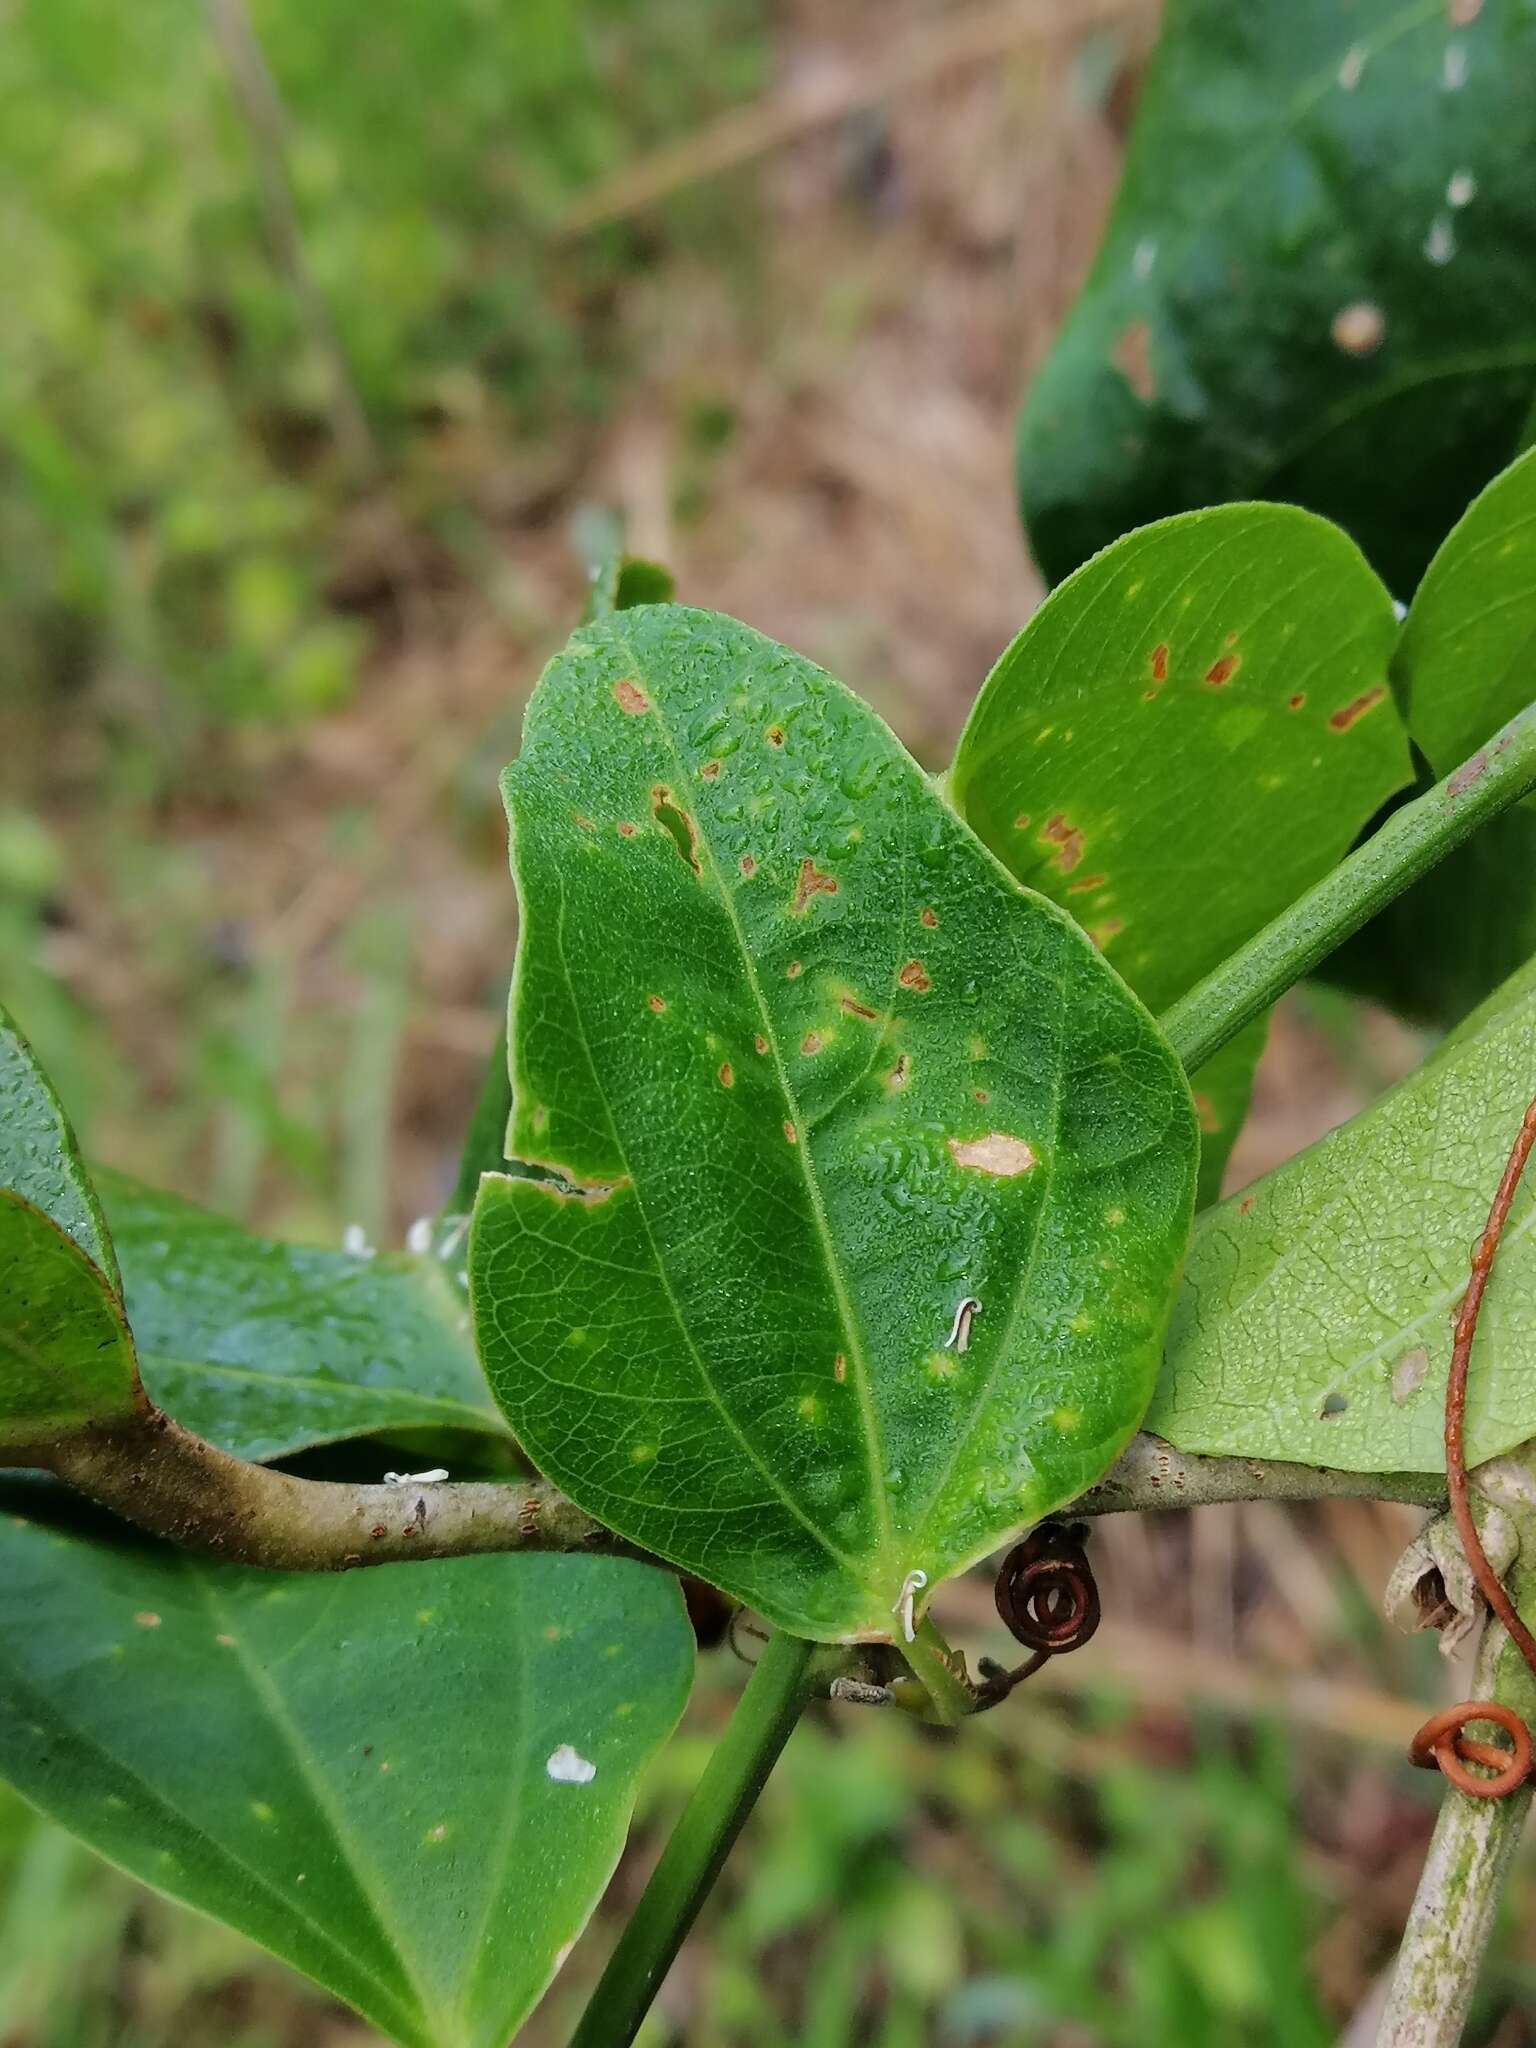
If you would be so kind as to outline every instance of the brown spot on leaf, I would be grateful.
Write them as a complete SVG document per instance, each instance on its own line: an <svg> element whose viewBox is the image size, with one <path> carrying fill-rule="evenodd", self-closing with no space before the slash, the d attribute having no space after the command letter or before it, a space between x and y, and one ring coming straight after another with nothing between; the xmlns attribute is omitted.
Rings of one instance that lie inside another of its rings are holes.
<svg viewBox="0 0 1536 2048"><path fill-rule="evenodd" d="M1377 685L1354 698L1331 714L1328 721L1329 729L1340 733L1345 732L1386 698L1388 693L1385 685Z"/></svg>
<svg viewBox="0 0 1536 2048"><path fill-rule="evenodd" d="M1288 707L1293 711L1300 710L1306 703L1306 692L1297 692L1288 699Z"/></svg>
<svg viewBox="0 0 1536 2048"><path fill-rule="evenodd" d="M835 1355L834 1366L834 1378L839 1383L843 1383L846 1379L847 1365L845 1356L842 1352Z"/></svg>
<svg viewBox="0 0 1536 2048"><path fill-rule="evenodd" d="M782 747L785 743L785 731L780 725L772 725L767 728L765 736L770 744L776 747Z"/></svg>
<svg viewBox="0 0 1536 2048"><path fill-rule="evenodd" d="M612 687L612 694L622 710L631 715L639 715L651 710L650 702L632 678L618 680Z"/></svg>
<svg viewBox="0 0 1536 2048"><path fill-rule="evenodd" d="M909 1055L902 1053L897 1059L887 1078L888 1085L893 1089L898 1090L905 1088L908 1084L911 1064Z"/></svg>
<svg viewBox="0 0 1536 2048"><path fill-rule="evenodd" d="M914 992L925 993L931 989L931 980L921 962L916 959L910 959L899 970L896 978L899 985Z"/></svg>
<svg viewBox="0 0 1536 2048"><path fill-rule="evenodd" d="M1360 300L1346 305L1335 314L1330 330L1332 341L1341 352L1357 357L1371 355L1381 344L1386 334L1386 321L1380 307L1369 301Z"/></svg>
<svg viewBox="0 0 1536 2048"><path fill-rule="evenodd" d="M756 1052L761 1056L766 1055L769 1049L767 1038L760 1034L754 1034L754 1044Z"/></svg>
<svg viewBox="0 0 1536 2048"><path fill-rule="evenodd" d="M593 822L590 818L578 812L573 814L575 822L583 829L588 830L595 829Z"/></svg>
<svg viewBox="0 0 1536 2048"><path fill-rule="evenodd" d="M1020 831L1027 830L1031 823L1031 818L1029 814L1020 814L1015 817L1014 824L1014 829Z"/></svg>
<svg viewBox="0 0 1536 2048"><path fill-rule="evenodd" d="M1031 1146L1019 1137L1000 1132L991 1132L980 1138L965 1140L950 1138L945 1142L957 1166L982 1172L996 1177L1011 1178L1030 1171L1036 1163L1036 1156Z"/></svg>
<svg viewBox="0 0 1536 2048"><path fill-rule="evenodd" d="M647 1002L652 1011L659 1014L665 1010L667 1006L665 1000L658 994L653 993L648 995Z"/></svg>
<svg viewBox="0 0 1536 2048"><path fill-rule="evenodd" d="M718 1070L718 1079L721 1086L728 1089L734 1085L734 1075L732 1065L728 1062L722 1062Z"/></svg>
<svg viewBox="0 0 1536 2048"><path fill-rule="evenodd" d="M1052 863L1061 873L1069 873L1080 863L1084 849L1083 833L1070 825L1061 813L1051 815L1040 829L1039 839L1058 848Z"/></svg>
<svg viewBox="0 0 1536 2048"><path fill-rule="evenodd" d="M977 1088L973 1090L973 1099L980 1104L986 1104L990 1099L989 1091L983 1088Z"/></svg>
<svg viewBox="0 0 1536 2048"><path fill-rule="evenodd" d="M1069 885L1067 893L1086 893L1102 887L1109 879L1105 873L1095 873Z"/></svg>
<svg viewBox="0 0 1536 2048"><path fill-rule="evenodd" d="M1222 1127L1221 1118L1210 1095L1201 1090L1192 1091L1192 1098L1196 1110L1200 1129L1208 1134L1218 1132Z"/></svg>
<svg viewBox="0 0 1536 2048"><path fill-rule="evenodd" d="M1205 673L1204 681L1209 687L1216 688L1224 686L1236 672L1240 665L1240 655L1228 654L1218 658Z"/></svg>
<svg viewBox="0 0 1536 2048"><path fill-rule="evenodd" d="M651 789L652 816L671 839L679 854L697 877L701 872L697 849L697 833L691 816L677 805L668 786L658 784Z"/></svg>
<svg viewBox="0 0 1536 2048"><path fill-rule="evenodd" d="M800 1050L803 1055L814 1056L822 1049L823 1041L821 1035L814 1030L807 1033L801 1042Z"/></svg>
<svg viewBox="0 0 1536 2048"><path fill-rule="evenodd" d="M792 1145L798 1144L798 1136L793 1121L785 1120L783 1126L784 1131L787 1141Z"/></svg>
<svg viewBox="0 0 1536 2048"><path fill-rule="evenodd" d="M874 1021L878 1013L872 1008L860 1002L846 992L839 1000L839 1008L847 1014L869 1021Z"/></svg>
<svg viewBox="0 0 1536 2048"><path fill-rule="evenodd" d="M798 960L792 960L787 964L786 973L787 978L792 979L798 978L802 971L802 963Z"/></svg>
<svg viewBox="0 0 1536 2048"><path fill-rule="evenodd" d="M1404 1354L1398 1361L1391 1374L1391 1396L1394 1403L1401 1405L1423 1384L1428 1372L1429 1360L1427 1350L1421 1345Z"/></svg>
<svg viewBox="0 0 1536 2048"><path fill-rule="evenodd" d="M1124 921L1118 918L1110 917L1087 929L1088 935L1093 943L1101 950L1124 929Z"/></svg>
<svg viewBox="0 0 1536 2048"><path fill-rule="evenodd" d="M145 1610L137 1612L134 1616L135 1624L145 1629L154 1629L161 1626L161 1616L154 1612Z"/></svg>
<svg viewBox="0 0 1536 2048"><path fill-rule="evenodd" d="M739 861L739 867L742 874L749 878L755 874L757 867L757 861L752 855L748 854L742 856Z"/></svg>
<svg viewBox="0 0 1536 2048"><path fill-rule="evenodd" d="M1247 1215L1253 1207L1255 1198L1251 1195L1243 1198L1238 1205L1238 1215Z"/></svg>
<svg viewBox="0 0 1536 2048"><path fill-rule="evenodd" d="M627 838L635 836L636 826L632 822L622 821L617 824L617 830L620 835Z"/></svg>
<svg viewBox="0 0 1536 2048"><path fill-rule="evenodd" d="M718 778L721 772L721 762L717 759L711 759L702 764L699 773L703 779L714 780Z"/></svg>
<svg viewBox="0 0 1536 2048"><path fill-rule="evenodd" d="M819 893L836 894L840 886L834 877L817 869L813 860L807 856L801 863L797 883L791 904L791 914L798 915L802 914L813 897Z"/></svg>
<svg viewBox="0 0 1536 2048"><path fill-rule="evenodd" d="M1151 403L1156 395L1156 383L1150 360L1151 329L1146 321L1134 320L1123 329L1112 352L1112 361L1138 398L1144 403Z"/></svg>
<svg viewBox="0 0 1536 2048"><path fill-rule="evenodd" d="M924 907L920 913L920 922L927 928L931 929L937 927L939 920L937 913L930 907Z"/></svg>
<svg viewBox="0 0 1536 2048"><path fill-rule="evenodd" d="M1159 684L1167 680L1170 649L1167 643L1159 643L1152 651L1150 659L1150 669L1153 680Z"/></svg>

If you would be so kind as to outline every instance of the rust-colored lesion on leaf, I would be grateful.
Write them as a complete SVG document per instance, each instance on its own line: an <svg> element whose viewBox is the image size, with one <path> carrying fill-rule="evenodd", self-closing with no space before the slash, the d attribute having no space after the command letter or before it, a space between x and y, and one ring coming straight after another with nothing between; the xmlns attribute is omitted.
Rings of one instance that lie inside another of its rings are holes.
<svg viewBox="0 0 1536 2048"><path fill-rule="evenodd" d="M650 702L633 678L622 678L612 685L612 694L622 710L629 714L638 716L651 710Z"/></svg>
<svg viewBox="0 0 1536 2048"><path fill-rule="evenodd" d="M785 743L786 736L782 726L775 724L767 728L765 736L769 744L775 747L782 747Z"/></svg>
<svg viewBox="0 0 1536 2048"><path fill-rule="evenodd" d="M1152 649L1150 657L1150 671L1153 682L1159 684L1165 682L1168 676L1170 651L1168 643L1160 642Z"/></svg>
<svg viewBox="0 0 1536 2048"><path fill-rule="evenodd" d="M636 835L636 827L631 821L619 821L616 828L620 836L631 838Z"/></svg>
<svg viewBox="0 0 1536 2048"><path fill-rule="evenodd" d="M703 779L710 780L718 779L722 765L719 759L713 758L703 762L698 772Z"/></svg>
<svg viewBox="0 0 1536 2048"><path fill-rule="evenodd" d="M901 987L919 993L930 992L932 985L931 979L921 961L914 958L904 963L898 971L896 978Z"/></svg>
<svg viewBox="0 0 1536 2048"><path fill-rule="evenodd" d="M1293 711L1297 711L1304 707L1306 700L1306 694L1303 690L1293 694L1288 701L1288 708Z"/></svg>
<svg viewBox="0 0 1536 2048"><path fill-rule="evenodd" d="M813 1056L821 1051L824 1042L820 1032L813 1030L806 1033L801 1042L800 1049L801 1053L806 1056Z"/></svg>
<svg viewBox="0 0 1536 2048"><path fill-rule="evenodd" d="M1241 657L1235 653L1228 653L1215 660L1205 673L1204 680L1208 687L1217 688L1225 686L1241 666Z"/></svg>
<svg viewBox="0 0 1536 2048"><path fill-rule="evenodd" d="M925 906L920 912L920 921L925 928L932 929L938 927L939 919L937 913L930 907Z"/></svg>
<svg viewBox="0 0 1536 2048"><path fill-rule="evenodd" d="M724 1061L718 1068L717 1077L721 1086L728 1089L734 1086L734 1072L730 1061Z"/></svg>
<svg viewBox="0 0 1536 2048"><path fill-rule="evenodd" d="M1051 815L1042 826L1037 836L1040 841L1055 848L1052 863L1062 874L1071 873L1081 861L1084 850L1084 837L1082 831L1070 825L1062 813L1058 812Z"/></svg>
<svg viewBox="0 0 1536 2048"><path fill-rule="evenodd" d="M819 894L837 894L840 885L833 876L818 869L813 859L808 857L802 860L790 908L793 915L803 914L813 897Z"/></svg>
<svg viewBox="0 0 1536 2048"><path fill-rule="evenodd" d="M1088 937L1101 951L1124 929L1124 920L1111 916L1092 926L1086 928Z"/></svg>
<svg viewBox="0 0 1536 2048"><path fill-rule="evenodd" d="M759 1056L766 1056L770 1047L767 1039L762 1033L756 1033L754 1037L754 1047Z"/></svg>
<svg viewBox="0 0 1536 2048"><path fill-rule="evenodd" d="M677 804L669 787L657 783L651 790L651 807L653 816L672 841L678 852L696 876L701 874L696 827L690 815Z"/></svg>
<svg viewBox="0 0 1536 2048"><path fill-rule="evenodd" d="M995 1131L974 1139L946 1139L947 1148L958 1166L1002 1178L1012 1178L1028 1172L1036 1165L1036 1154L1027 1141L1014 1135Z"/></svg>
<svg viewBox="0 0 1536 2048"><path fill-rule="evenodd" d="M868 1021L876 1021L879 1014L876 1010L860 1001L851 994L844 992L838 999L840 1009L846 1014Z"/></svg>
<svg viewBox="0 0 1536 2048"><path fill-rule="evenodd" d="M1084 877L1069 885L1067 894L1081 894L1091 892L1104 886L1109 878L1107 874L1099 872Z"/></svg>
<svg viewBox="0 0 1536 2048"><path fill-rule="evenodd" d="M1347 731L1360 719L1385 700L1388 694L1387 687L1383 684L1367 690L1340 707L1330 715L1327 722L1330 729L1338 734Z"/></svg>
<svg viewBox="0 0 1536 2048"><path fill-rule="evenodd" d="M1222 1130L1222 1120L1211 1096L1204 1091L1196 1090L1191 1092L1200 1128L1205 1134L1213 1134Z"/></svg>
<svg viewBox="0 0 1536 2048"><path fill-rule="evenodd" d="M741 856L738 864L741 874L750 879L757 871L757 860L750 854Z"/></svg>
<svg viewBox="0 0 1536 2048"><path fill-rule="evenodd" d="M647 1004L653 1012L659 1014L665 1010L667 1006L664 998L654 992L647 996Z"/></svg>
<svg viewBox="0 0 1536 2048"><path fill-rule="evenodd" d="M1156 381L1151 362L1151 328L1145 320L1132 320L1122 331L1113 349L1112 361L1137 397L1145 404L1150 404L1156 396Z"/></svg>

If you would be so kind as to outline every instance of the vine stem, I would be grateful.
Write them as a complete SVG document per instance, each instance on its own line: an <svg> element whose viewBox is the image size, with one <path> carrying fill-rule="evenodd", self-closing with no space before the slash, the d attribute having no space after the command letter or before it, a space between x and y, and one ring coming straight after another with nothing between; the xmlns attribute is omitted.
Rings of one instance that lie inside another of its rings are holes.
<svg viewBox="0 0 1536 2048"><path fill-rule="evenodd" d="M671 1835L637 1907L625 1927L573 2037L570 2048L628 2048L773 1767L818 1684L826 1653L814 1644L783 1632L771 1634L699 1783Z"/></svg>
<svg viewBox="0 0 1536 2048"><path fill-rule="evenodd" d="M1533 1793L1529 1781L1508 1796L1494 1799L1469 1797L1448 1784L1403 1938L1387 2002L1376 2038L1376 2048L1457 2048L1494 1927L1503 1884L1520 1838ZM1474 1678L1476 1694L1508 1703L1529 1717L1536 1694L1523 1659L1516 1655L1503 1626L1490 1619L1480 1646Z"/></svg>
<svg viewBox="0 0 1536 2048"><path fill-rule="evenodd" d="M1444 781L1394 812L1373 836L1165 1012L1159 1023L1190 1074L1375 915L1490 819L1536 788L1536 704L1531 704Z"/></svg>

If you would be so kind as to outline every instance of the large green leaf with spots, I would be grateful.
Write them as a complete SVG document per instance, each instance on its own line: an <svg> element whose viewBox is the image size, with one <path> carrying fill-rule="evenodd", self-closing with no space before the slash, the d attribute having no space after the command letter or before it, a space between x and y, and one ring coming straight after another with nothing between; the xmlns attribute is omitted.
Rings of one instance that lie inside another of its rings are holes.
<svg viewBox="0 0 1536 2048"><path fill-rule="evenodd" d="M676 1722L689 1688L693 1645L675 1580L630 1561L525 1556L417 1564L336 1576L244 1572L145 1545L90 1540L54 1520L43 1489L11 1486L0 1504L0 1774L42 1810L149 1885L230 1924L328 1987L404 2048L502 2048L539 1996L601 1896L624 1840L639 1774Z"/></svg>
<svg viewBox="0 0 1536 2048"><path fill-rule="evenodd" d="M1437 545L1470 498L1516 449L1536 382L1536 7L1516 0L1173 0L1146 78L1116 206L1090 277L1028 399L1019 442L1020 489L1035 553L1053 581L1129 528L1188 506L1259 496L1301 503L1341 521L1398 595L1408 598Z"/></svg>
<svg viewBox="0 0 1536 2048"><path fill-rule="evenodd" d="M486 1177L471 1236L471 1288L483 1362L517 1437L541 1467L605 1524L745 1599L786 1628L820 1638L887 1635L910 1573L935 1583L1092 1482L1136 1426L1148 1395L1187 1228L1198 1138L1183 1074L1141 1006L1071 919L1006 876L869 709L812 664L732 621L676 606L625 612L582 628L547 672L530 704L522 754L504 778L523 921L512 1003L513 1153L545 1177Z"/></svg>
<svg viewBox="0 0 1536 2048"><path fill-rule="evenodd" d="M100 1181L122 1267L125 1299L147 1390L182 1425L243 1456L265 1460L348 1437L437 1429L506 1434L474 1355L463 1269L464 1220L445 1219L434 1231L432 1248L421 1253L346 1251L299 1246L260 1237L214 1214L111 1173Z"/></svg>
<svg viewBox="0 0 1536 2048"><path fill-rule="evenodd" d="M1493 996L1418 1072L1369 1110L1202 1220L1193 1245L1148 1426L1183 1451L1275 1458L1359 1470L1442 1470L1444 1393L1455 1311L1468 1282L1470 1256L1536 1082L1536 961ZM1485 1297L1468 1400L1467 1451L1472 1463L1491 1457L1536 1434L1536 1186L1518 1193Z"/></svg>
<svg viewBox="0 0 1536 2048"><path fill-rule="evenodd" d="M1386 672L1398 628L1389 596L1352 542L1329 522L1287 506L1239 505L1177 516L1124 537L1079 570L1048 597L993 670L968 720L948 782L959 811L1016 876L1071 909L1153 1012L1162 1011L1334 865L1381 803L1411 776L1407 740L1391 699ZM1259 1033L1245 1033L1195 1083L1205 1142L1201 1191L1211 1197L1247 1103Z"/></svg>

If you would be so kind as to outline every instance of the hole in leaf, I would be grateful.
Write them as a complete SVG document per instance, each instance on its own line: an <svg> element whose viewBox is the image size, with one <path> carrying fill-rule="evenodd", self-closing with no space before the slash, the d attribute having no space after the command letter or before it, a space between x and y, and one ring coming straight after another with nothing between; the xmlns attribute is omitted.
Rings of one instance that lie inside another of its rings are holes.
<svg viewBox="0 0 1536 2048"><path fill-rule="evenodd" d="M696 876L700 874L700 864L696 852L697 837L692 819L673 801L670 790L658 784L652 791L652 812L657 822L672 840L679 854Z"/></svg>

